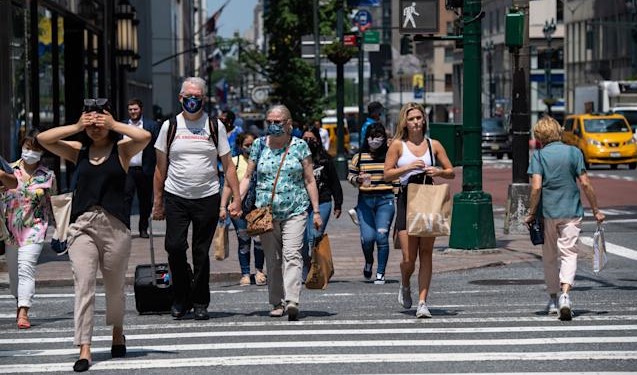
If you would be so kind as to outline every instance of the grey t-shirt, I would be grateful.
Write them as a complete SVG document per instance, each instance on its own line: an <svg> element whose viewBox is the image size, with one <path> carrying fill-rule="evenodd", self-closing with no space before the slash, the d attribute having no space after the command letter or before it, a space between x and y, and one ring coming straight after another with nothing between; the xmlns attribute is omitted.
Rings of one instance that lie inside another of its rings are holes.
<svg viewBox="0 0 637 375"><path fill-rule="evenodd" d="M584 213L580 197L580 192L577 183L577 178L586 171L581 150L558 141L548 144L540 150L536 150L533 154L527 171L528 175L538 174L542 176L542 216L546 218L558 219L583 217Z"/></svg>

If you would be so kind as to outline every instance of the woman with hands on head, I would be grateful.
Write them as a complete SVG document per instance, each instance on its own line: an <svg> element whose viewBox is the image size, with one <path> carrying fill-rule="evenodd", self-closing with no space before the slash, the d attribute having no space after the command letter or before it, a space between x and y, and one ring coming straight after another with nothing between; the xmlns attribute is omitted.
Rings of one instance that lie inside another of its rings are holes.
<svg viewBox="0 0 637 375"><path fill-rule="evenodd" d="M280 173L274 192L274 198L272 202L273 230L260 235L266 259L268 274L269 301L274 308L269 312L271 317L281 317L287 311L289 321L298 320L303 261L301 252L307 221L307 211L310 204L313 212L313 224L316 229L322 228L322 220L320 215L318 191L313 172L313 163L310 150L306 142L298 138L292 136L292 120L290 110L285 105L275 105L266 112L267 136L255 140L251 148L250 159L240 187L243 197L247 190L252 173L257 173L256 196L256 208L263 207L271 203L272 191L280 167ZM266 143L261 150L261 144L265 139Z"/></svg>
<svg viewBox="0 0 637 375"><path fill-rule="evenodd" d="M71 261L74 277L75 298L74 319L75 325L74 344L80 347L80 355L73 368L78 372L87 371L91 364L91 342L94 323L95 289L98 266L103 276L106 298L106 323L113 326L111 357L123 357L126 353L125 338L123 334L123 323L125 308L125 278L131 246L130 219L123 198L127 172L131 157L143 150L151 138L151 134L145 130L116 121L106 109L104 113L84 112L77 123L53 128L39 134L36 139L46 149L64 159L76 164L78 178L73 197L68 242L68 253ZM67 141L63 139L80 133L83 141ZM121 140L122 134L128 138Z"/></svg>
<svg viewBox="0 0 637 375"><path fill-rule="evenodd" d="M401 246L403 258L400 265L402 278L398 295L399 303L408 310L412 305L410 279L415 270L416 257L420 259L418 280L419 284L419 301L416 318L432 318L426 303L432 276L432 256L435 237L423 237L409 236L406 229L407 199L407 188L409 183L426 184L433 184L433 177L452 179L456 176L453 167L441 142L425 137L428 125L424 108L419 103L407 103L401 108L397 130L386 157L384 169L384 176L386 181L392 181L399 178L401 186L397 201L397 211L395 227Z"/></svg>

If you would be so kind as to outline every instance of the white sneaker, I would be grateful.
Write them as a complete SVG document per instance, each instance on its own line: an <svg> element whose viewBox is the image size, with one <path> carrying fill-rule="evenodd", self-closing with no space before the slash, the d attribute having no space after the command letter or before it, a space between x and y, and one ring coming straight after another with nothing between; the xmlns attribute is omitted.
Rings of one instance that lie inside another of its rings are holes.
<svg viewBox="0 0 637 375"><path fill-rule="evenodd" d="M557 298L554 298L550 297L546 307L546 310L547 314L551 315L559 313L558 312L558 307Z"/></svg>
<svg viewBox="0 0 637 375"><path fill-rule="evenodd" d="M351 219L355 225L359 225L359 223L356 210L352 208L348 210L348 213Z"/></svg>
<svg viewBox="0 0 637 375"><path fill-rule="evenodd" d="M384 285L385 283L385 277L383 273L377 273L376 279L374 282L374 284L379 285Z"/></svg>
<svg viewBox="0 0 637 375"><path fill-rule="evenodd" d="M559 314L558 318L561 320L566 321L570 321L572 318L572 306L570 298L568 294L567 293L563 293L560 297L558 302Z"/></svg>
<svg viewBox="0 0 637 375"><path fill-rule="evenodd" d="M420 301L418 305L418 306L416 314L416 318L431 318L432 316L425 302L426 301Z"/></svg>
<svg viewBox="0 0 637 375"><path fill-rule="evenodd" d="M403 287L401 282L399 286L398 301L405 309L410 309L412 305L412 301L410 287Z"/></svg>

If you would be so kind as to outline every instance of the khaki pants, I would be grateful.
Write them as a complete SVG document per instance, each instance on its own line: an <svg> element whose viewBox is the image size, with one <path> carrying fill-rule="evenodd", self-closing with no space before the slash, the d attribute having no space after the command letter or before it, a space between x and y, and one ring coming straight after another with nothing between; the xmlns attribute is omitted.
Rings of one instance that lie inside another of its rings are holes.
<svg viewBox="0 0 637 375"><path fill-rule="evenodd" d="M284 220L273 220L274 229L270 232L260 235L265 256L268 276L269 303L275 306L285 301L299 303L300 295L303 260L301 251L307 222L307 212Z"/></svg>
<svg viewBox="0 0 637 375"><path fill-rule="evenodd" d="M75 299L74 318L75 328L74 345L90 344L94 325L95 291L98 265L103 276L106 298L106 325L123 326L123 322L125 307L125 278L131 247L131 238L130 231L122 222L99 207L95 207L80 216L69 228L69 248L68 252L72 265L74 277Z"/></svg>
<svg viewBox="0 0 637 375"><path fill-rule="evenodd" d="M544 244L542 245L545 280L549 294L557 294L561 289L560 284L565 283L573 286L577 267L577 262L578 250L577 243L581 229L581 218L569 219L552 219L544 218Z"/></svg>

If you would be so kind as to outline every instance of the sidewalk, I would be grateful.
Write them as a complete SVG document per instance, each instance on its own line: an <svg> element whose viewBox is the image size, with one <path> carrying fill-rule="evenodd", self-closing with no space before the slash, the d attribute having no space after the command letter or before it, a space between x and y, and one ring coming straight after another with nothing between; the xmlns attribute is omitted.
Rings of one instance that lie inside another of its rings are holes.
<svg viewBox="0 0 637 375"><path fill-rule="evenodd" d="M495 215L496 249L474 250L457 250L448 248L448 237L438 238L435 243L433 263L434 273L444 272L498 265L505 265L513 263L535 261L541 258L541 246L532 246L527 235L504 235L502 230L503 226L502 215ZM346 210L355 206L358 191L343 180L342 185L344 193L343 215L338 219L331 218L326 231L329 235L332 250L335 272L333 279L352 278L362 278L364 259L361 251L358 227L350 219ZM73 277L68 255L59 256L50 249L47 244L40 257L37 273L37 286L73 286ZM232 229L229 233L230 239L230 256L222 261L217 261L211 256L211 281L238 282L241 277L238 260L236 234ZM127 283L133 284L135 266L150 263L149 240L138 237L138 216L132 216L131 220L133 239L130 259L127 274ZM156 262L161 263L167 262L164 247L165 222L154 222L154 242ZM390 254L386 274L386 279L398 279L400 274L401 251L390 247ZM0 263L0 287L8 287L9 281L5 265ZM453 194L461 190L462 176L451 182Z"/></svg>

